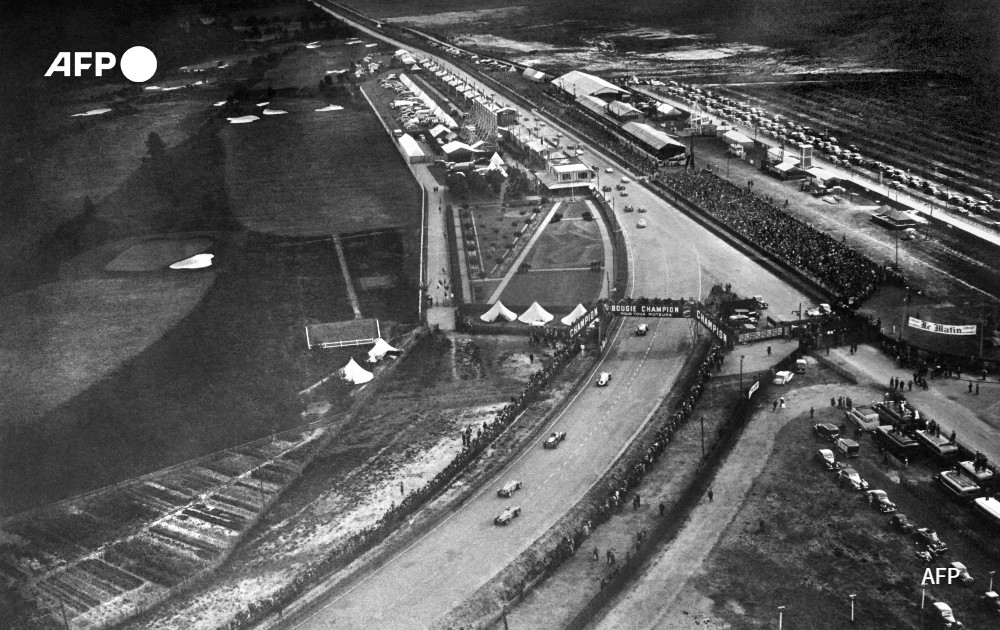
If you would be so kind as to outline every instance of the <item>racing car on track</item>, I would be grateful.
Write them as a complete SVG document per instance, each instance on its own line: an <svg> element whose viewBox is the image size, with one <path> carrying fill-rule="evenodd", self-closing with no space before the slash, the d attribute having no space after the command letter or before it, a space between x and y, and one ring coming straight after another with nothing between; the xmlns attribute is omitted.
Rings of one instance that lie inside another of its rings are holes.
<svg viewBox="0 0 1000 630"><path fill-rule="evenodd" d="M543 447L547 449L553 449L557 448L560 442L564 440L566 436L566 432L553 432L546 440L543 444Z"/></svg>

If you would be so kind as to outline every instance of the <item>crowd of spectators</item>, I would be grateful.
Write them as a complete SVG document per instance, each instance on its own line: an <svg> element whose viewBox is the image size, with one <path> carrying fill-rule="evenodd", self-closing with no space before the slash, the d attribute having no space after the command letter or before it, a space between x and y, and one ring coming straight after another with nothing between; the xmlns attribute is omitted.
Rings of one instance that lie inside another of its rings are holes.
<svg viewBox="0 0 1000 630"><path fill-rule="evenodd" d="M754 245L818 281L844 302L849 298L863 300L874 294L883 282L902 282L902 276L885 265L881 265L828 235L813 228L781 210L775 205L753 193L751 180L744 188L705 170L682 170L660 176L657 180L667 190L695 205Z"/></svg>
<svg viewBox="0 0 1000 630"><path fill-rule="evenodd" d="M469 463L479 457L489 446L527 407L535 397L580 350L579 343L559 342L551 338L546 340L554 350L550 360L538 371L532 374L524 389L499 410L493 421L484 421L472 434L470 426L462 435L463 449L452 461L427 484L406 494L399 504L393 503L389 510L375 523L356 533L334 547L323 560L314 564L276 593L256 603L252 603L219 628L227 630L239 630L252 627L268 616L275 614L282 615L284 608L325 577L348 563L383 540L456 477Z"/></svg>

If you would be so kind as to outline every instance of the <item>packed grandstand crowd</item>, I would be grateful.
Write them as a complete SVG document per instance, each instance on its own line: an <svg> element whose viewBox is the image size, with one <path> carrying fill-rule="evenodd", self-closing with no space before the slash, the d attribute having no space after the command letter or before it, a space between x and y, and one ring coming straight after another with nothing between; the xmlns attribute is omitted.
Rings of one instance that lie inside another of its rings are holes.
<svg viewBox="0 0 1000 630"><path fill-rule="evenodd" d="M742 188L706 170L682 170L661 176L659 182L669 190L695 204L744 238L781 260L815 278L843 300L853 297L861 301L871 296L883 282L902 282L902 276L897 272L870 259L831 237L805 224L752 192L752 184Z"/></svg>

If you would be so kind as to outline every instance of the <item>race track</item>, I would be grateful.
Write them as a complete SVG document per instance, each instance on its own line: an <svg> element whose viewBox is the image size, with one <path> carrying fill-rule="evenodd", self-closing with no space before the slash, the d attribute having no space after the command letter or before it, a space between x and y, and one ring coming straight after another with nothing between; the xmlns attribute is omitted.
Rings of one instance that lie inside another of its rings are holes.
<svg viewBox="0 0 1000 630"><path fill-rule="evenodd" d="M350 628L408 629L426 628L488 580L540 536L586 493L641 427L673 383L691 346L693 327L688 320L650 320L650 333L643 338L632 335L637 321L627 321L594 371L611 371L613 378L607 389L586 385L555 420L551 430L567 431L567 439L557 450L543 450L539 441L456 512L401 553L344 592L334 594L286 627L303 629ZM629 184L630 204L646 206L648 213L620 215L631 249L633 296L704 298L713 283L732 283L734 290L744 295L762 294L781 318L806 298L741 253L727 245L637 184ZM506 527L495 526L491 520L507 505L520 505L523 514ZM496 498L495 489L507 479L520 479L524 485L512 500ZM583 160L604 169L611 166L619 179L623 170L588 150ZM635 227L639 216L647 218L648 228Z"/></svg>

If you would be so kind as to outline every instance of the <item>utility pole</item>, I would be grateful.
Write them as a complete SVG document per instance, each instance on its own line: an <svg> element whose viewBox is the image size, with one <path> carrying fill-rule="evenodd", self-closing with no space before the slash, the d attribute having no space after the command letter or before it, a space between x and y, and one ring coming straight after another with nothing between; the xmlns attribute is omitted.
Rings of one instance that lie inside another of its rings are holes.
<svg viewBox="0 0 1000 630"><path fill-rule="evenodd" d="M702 459L706 458L705 457L705 448L704 425L704 419L703 415L700 415L701 433L701 441Z"/></svg>

